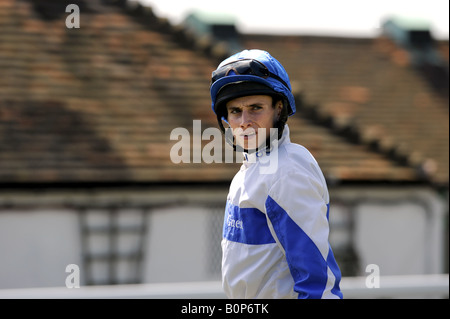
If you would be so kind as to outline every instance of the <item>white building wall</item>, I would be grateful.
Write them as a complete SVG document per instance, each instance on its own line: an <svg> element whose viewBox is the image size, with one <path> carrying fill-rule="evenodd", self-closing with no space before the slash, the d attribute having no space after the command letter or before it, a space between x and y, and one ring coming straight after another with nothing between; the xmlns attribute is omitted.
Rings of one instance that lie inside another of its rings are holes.
<svg viewBox="0 0 450 319"><path fill-rule="evenodd" d="M204 208L200 207L179 207L175 208L162 209L152 213L149 219L147 247L145 253L145 275L144 282L148 283L161 282L176 282L201 281L214 279L216 280L221 278L212 278L208 268L209 248L210 233L209 232L209 215L211 212Z"/></svg>
<svg viewBox="0 0 450 319"><path fill-rule="evenodd" d="M432 191L425 189L360 189L341 188L331 191L330 220L332 224L331 239L332 248L351 237L359 258L359 275L365 275L365 267L369 264L379 265L381 275L429 274L442 272L448 252L444 252L447 227L444 222L448 220L448 204ZM40 198L39 208L32 208L28 199L26 208L12 205L14 195L8 198L8 208L2 208L0 195L0 289L42 287L64 287L67 276L66 265L75 264L80 266L80 284L84 285L81 237L78 213L75 209L59 208L53 201L45 208L45 200ZM211 203L202 203L192 196L182 192L178 194L179 204L148 209L147 236L144 247L143 283L182 282L220 280L220 274L211 271L211 263L218 263L217 256L220 244L214 245L215 240L220 241L222 228L221 220L211 223ZM333 226L349 216L353 218L354 233L350 234L345 228L337 229ZM105 192L100 202L105 203L121 196ZM94 244L100 252L107 244L99 237ZM225 198L222 190L215 198L216 203ZM128 216L133 209L123 208L122 216ZM212 198L201 191L196 198ZM98 198L84 198L88 201L99 202ZM130 202L137 204L140 199L132 198ZM150 198L148 194L142 193L140 198ZM134 242L130 239L124 243L132 246ZM188 197L195 201L183 202ZM223 219L221 213L214 218ZM170 196L175 200L173 191Z"/></svg>
<svg viewBox="0 0 450 319"><path fill-rule="evenodd" d="M13 288L46 287L65 286L66 272L66 265L75 264L81 265L81 244L77 216L73 211L48 209L28 210L0 210L0 289Z"/></svg>
<svg viewBox="0 0 450 319"><path fill-rule="evenodd" d="M420 206L406 203L403 204L382 206L374 204L363 204L356 208L355 213L355 245L362 266L373 264L379 265L381 275L396 275L433 273L437 270L436 263L429 263L429 255L433 256L433 250L430 244L431 239L427 229L428 227L427 213ZM431 268L435 268L433 272Z"/></svg>
<svg viewBox="0 0 450 319"><path fill-rule="evenodd" d="M379 266L381 275L436 274L444 271L446 253L444 242L448 229L445 225L448 215L448 204L434 192L426 188L404 188L386 189L382 188L360 189L349 189L338 190L332 194L332 198L339 201L335 211L338 219L346 207L351 213L354 231L352 241L359 259L359 275L365 275L366 267L371 264ZM330 208L330 219L337 217L332 217L333 209L334 208Z"/></svg>

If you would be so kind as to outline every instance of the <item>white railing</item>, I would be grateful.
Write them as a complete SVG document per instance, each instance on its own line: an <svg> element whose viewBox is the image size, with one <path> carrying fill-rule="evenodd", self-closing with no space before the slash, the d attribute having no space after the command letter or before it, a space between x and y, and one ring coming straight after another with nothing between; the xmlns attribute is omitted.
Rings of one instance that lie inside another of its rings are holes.
<svg viewBox="0 0 450 319"><path fill-rule="evenodd" d="M216 281L209 282L161 283L127 285L101 286L88 286L77 288L56 287L15 289L0 289L0 299L72 299L76 298L89 299L127 299L131 298L136 299L146 298L151 299L221 299L225 298L220 282ZM387 276L381 276L379 288L366 288L366 277L344 277L341 282L341 289L346 299L399 298L405 299L414 298L449 298L449 274L444 274L431 275Z"/></svg>
<svg viewBox="0 0 450 319"><path fill-rule="evenodd" d="M367 288L366 283L366 277L346 277L342 279L341 288L345 298L352 299L387 298L400 298L404 299L417 298L449 298L449 274L437 274L435 275L414 275L392 276L380 276L379 288Z"/></svg>

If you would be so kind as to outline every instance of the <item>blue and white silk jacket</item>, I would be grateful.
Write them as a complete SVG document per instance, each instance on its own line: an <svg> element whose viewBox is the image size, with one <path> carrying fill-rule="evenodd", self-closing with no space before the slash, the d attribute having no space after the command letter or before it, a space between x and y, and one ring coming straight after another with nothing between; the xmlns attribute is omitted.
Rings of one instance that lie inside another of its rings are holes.
<svg viewBox="0 0 450 319"><path fill-rule="evenodd" d="M325 179L316 161L307 149L302 146L290 142L289 130L286 124L283 135L271 152L260 152L246 155L246 159L231 183L227 200L223 229L222 252L222 281L225 292L229 298L343 298L339 285L341 274L329 243L329 194Z"/></svg>

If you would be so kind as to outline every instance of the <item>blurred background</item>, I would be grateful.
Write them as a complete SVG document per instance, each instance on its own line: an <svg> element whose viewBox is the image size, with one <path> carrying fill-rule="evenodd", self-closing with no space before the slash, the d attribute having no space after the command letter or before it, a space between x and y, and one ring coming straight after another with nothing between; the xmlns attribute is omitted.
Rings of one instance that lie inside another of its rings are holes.
<svg viewBox="0 0 450 319"><path fill-rule="evenodd" d="M234 163L195 163L194 158L210 142L225 149L225 143L201 135L206 128L217 127L209 96L210 74L224 58L240 50L255 48L267 50L283 64L289 74L298 112L288 120L292 141L305 146L315 156L326 177L330 192L330 242L344 277L342 284L351 297L366 296L390 298L413 297L448 297L449 85L448 1L309 1L245 2L93 0L0 0L0 253L0 297L41 295L45 288L56 296L73 297L74 290L66 289L67 265L78 265L81 287L146 287L141 297L193 297L196 291L203 296L222 297L220 288L221 236L224 207L230 181L240 166L238 158ZM173 164L170 154L177 141L170 137L175 128L185 128L190 135L183 142L192 160ZM377 265L381 278L378 292L365 286L368 265ZM193 120L201 120L201 131L193 129ZM119 296L132 296L123 289ZM77 289L78 297L87 290ZM382 290L390 287L398 293ZM67 8L73 3L78 10Z"/></svg>

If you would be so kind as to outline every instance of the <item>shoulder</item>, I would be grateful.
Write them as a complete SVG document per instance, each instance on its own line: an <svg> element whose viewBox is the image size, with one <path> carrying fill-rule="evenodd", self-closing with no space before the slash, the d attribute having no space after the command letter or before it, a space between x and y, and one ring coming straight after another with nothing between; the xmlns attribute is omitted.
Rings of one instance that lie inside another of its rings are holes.
<svg viewBox="0 0 450 319"><path fill-rule="evenodd" d="M280 147L278 157L282 175L283 174L308 173L323 175L318 163L314 157L307 148L301 145L293 143L286 143Z"/></svg>
<svg viewBox="0 0 450 319"><path fill-rule="evenodd" d="M328 197L327 185L325 178L319 165L314 156L310 153L308 149L301 145L293 143L286 143L279 148L278 153L278 166L277 179L272 186L279 187L281 183L286 187L291 189L302 188L310 188L314 189L324 197Z"/></svg>

